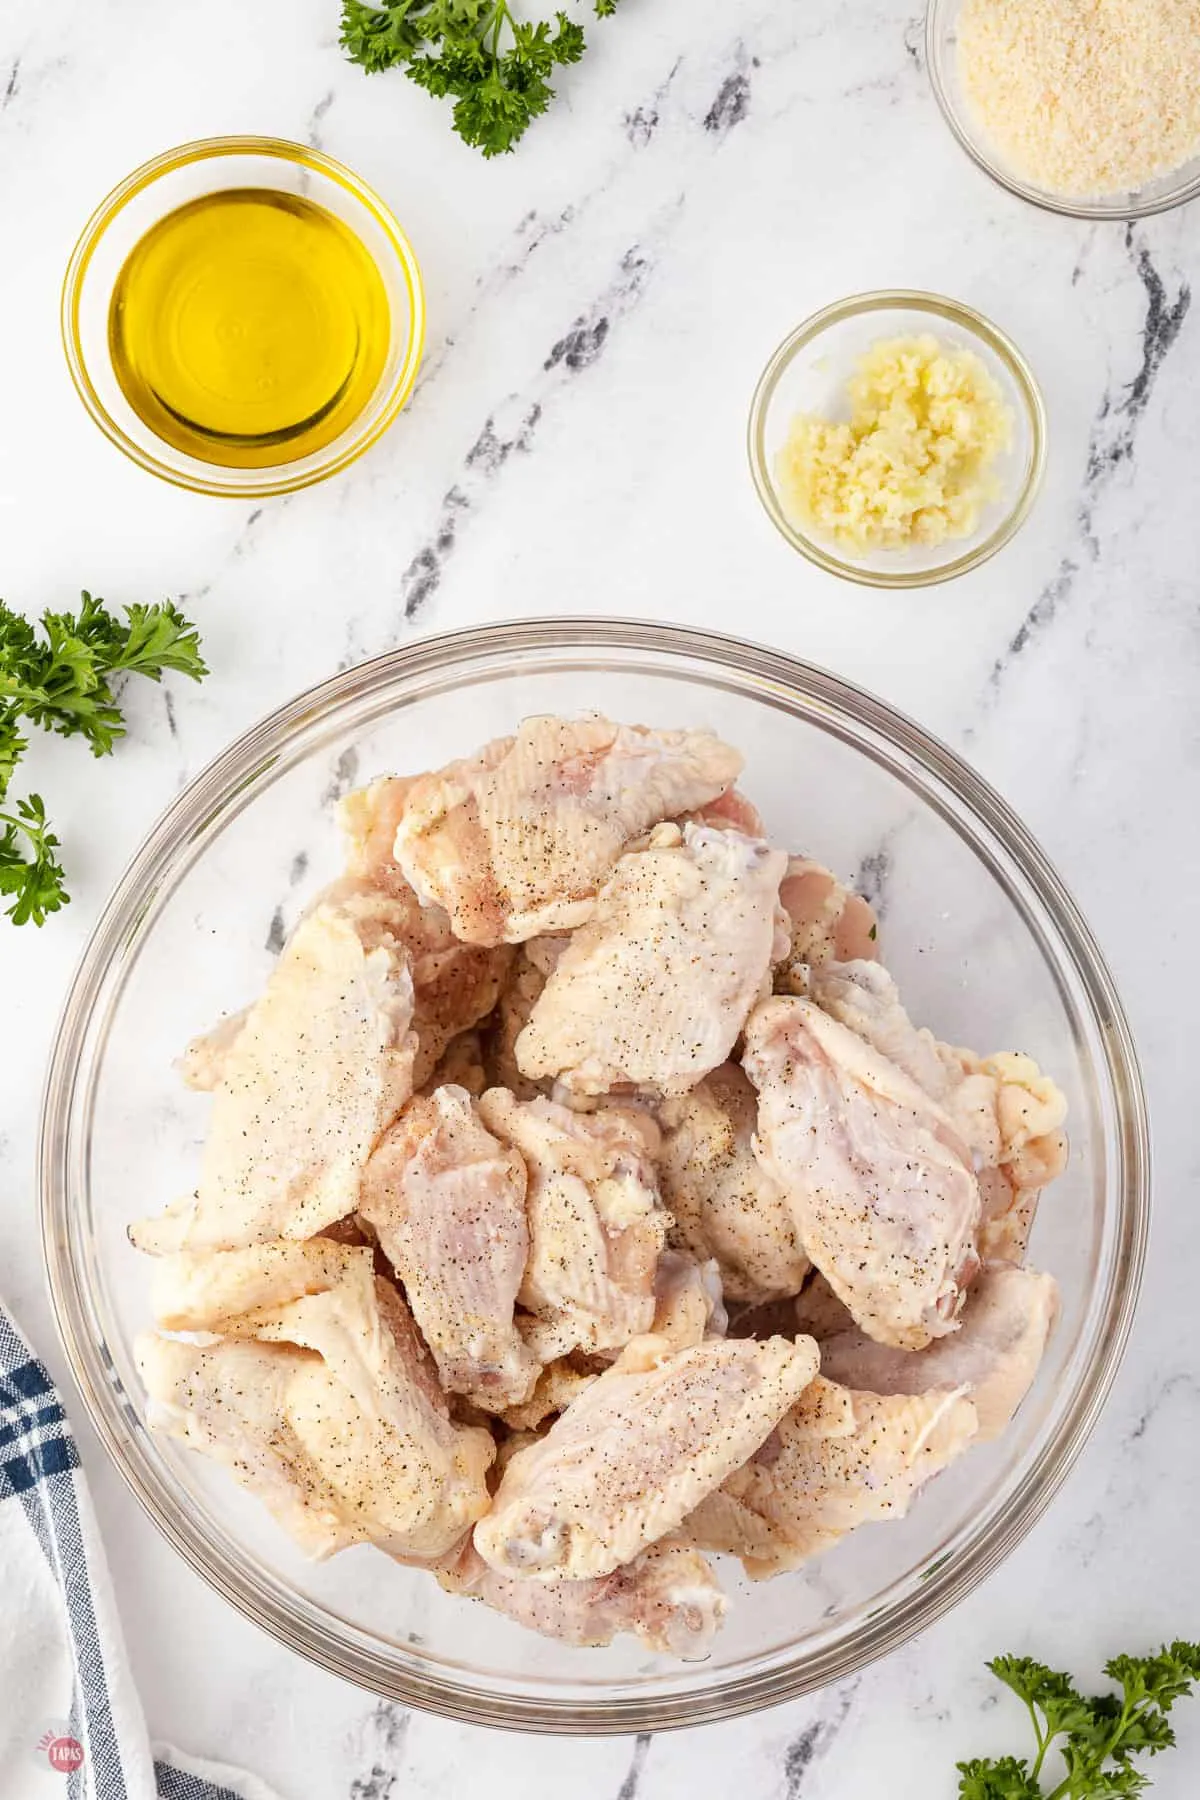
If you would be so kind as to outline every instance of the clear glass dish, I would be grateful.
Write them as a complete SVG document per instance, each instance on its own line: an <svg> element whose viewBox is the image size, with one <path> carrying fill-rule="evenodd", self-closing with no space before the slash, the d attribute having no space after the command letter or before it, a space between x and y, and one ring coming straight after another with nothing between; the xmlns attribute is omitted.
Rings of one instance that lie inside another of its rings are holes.
<svg viewBox="0 0 1200 1800"><path fill-rule="evenodd" d="M1044 402L1033 372L1011 339L979 313L952 299L921 291L885 290L850 296L807 318L779 345L760 378L752 400L748 428L748 451L754 484L769 517L793 548L826 571L868 586L897 589L934 585L962 574L988 560L1012 537L1032 509L1044 470L1047 432ZM882 338L932 333L946 345L973 350L999 384L1013 420L1012 444L995 463L1001 496L983 509L976 532L940 545L882 550L856 555L808 529L789 513L777 486L775 464L796 414L806 412L833 419L847 416L846 385L858 359Z"/></svg>
<svg viewBox="0 0 1200 1800"><path fill-rule="evenodd" d="M967 155L1000 186L1037 207L1071 217L1099 220L1133 220L1173 209L1200 194L1200 155L1190 158L1183 166L1128 192L1087 198L1065 196L1037 186L1013 170L971 110L960 75L958 53L958 25L965 0L926 0L926 61L934 94L948 128Z"/></svg>
<svg viewBox="0 0 1200 1800"><path fill-rule="evenodd" d="M425 340L425 301L420 270L409 239L379 196L343 164L308 146L265 137L239 136L194 141L165 153L136 169L101 202L78 239L64 278L61 303L62 340L71 377L88 412L104 434L136 464L176 486L201 493L246 499L293 492L348 467L381 437L405 405L415 384ZM148 230L176 208L212 193L234 188L263 189L313 200L346 224L366 248L382 279L390 312L390 336L383 368L368 403L336 438L307 456L269 468L225 468L179 451L152 432L128 402L113 368L109 346L109 308L116 280L129 254Z"/></svg>
<svg viewBox="0 0 1200 1800"><path fill-rule="evenodd" d="M1146 1116L1134 1051L1114 987L1084 921L1043 854L1002 800L949 751L881 702L816 668L734 639L666 626L584 619L505 624L427 639L339 675L286 705L235 742L174 802L132 860L88 946L61 1019L45 1096L39 1171L45 1256L64 1346L97 1431L136 1496L173 1545L232 1604L311 1661L386 1697L476 1723L568 1733L624 1733L704 1722L763 1707L842 1678L934 1621L1000 1563L1047 1505L1094 1424L1127 1338L1142 1266L1148 1211ZM364 1547L310 1565L258 1504L208 1461L148 1432L130 1345L149 1320L147 1263L127 1243L126 1224L191 1187L207 1102L184 1089L171 1064L187 1037L261 988L277 943L313 890L337 869L336 796L379 771L435 765L535 711L594 709L635 720L715 727L747 752L746 786L778 839L817 853L850 878L866 870L883 915L888 959L915 1014L952 1041L1027 1049L1063 1083L1071 1106L1071 1167L1041 1206L1031 1257L1062 1283L1063 1314L1034 1389L1003 1439L968 1455L928 1487L906 1520L868 1526L805 1570L753 1587L721 1559L731 1612L705 1663L656 1660L630 1639L603 1650L563 1650Z"/></svg>

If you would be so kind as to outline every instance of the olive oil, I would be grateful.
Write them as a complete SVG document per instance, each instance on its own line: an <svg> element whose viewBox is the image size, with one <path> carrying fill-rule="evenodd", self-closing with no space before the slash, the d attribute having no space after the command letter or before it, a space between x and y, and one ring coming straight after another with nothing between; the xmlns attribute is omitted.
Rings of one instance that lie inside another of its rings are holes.
<svg viewBox="0 0 1200 1800"><path fill-rule="evenodd" d="M292 462L324 447L346 429L371 398L387 361L390 331L389 301L380 273L359 237L329 210L303 197L255 189L228 189L187 203L165 216L135 245L116 280L109 313L109 348L114 371L126 399L145 425L169 445L201 461L226 467L261 468Z"/></svg>

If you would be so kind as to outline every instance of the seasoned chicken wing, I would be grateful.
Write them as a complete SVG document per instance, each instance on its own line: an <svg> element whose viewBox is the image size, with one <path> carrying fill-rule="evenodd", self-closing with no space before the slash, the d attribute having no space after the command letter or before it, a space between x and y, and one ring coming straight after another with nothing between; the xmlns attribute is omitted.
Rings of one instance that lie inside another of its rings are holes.
<svg viewBox="0 0 1200 1800"><path fill-rule="evenodd" d="M665 1203L673 1216L672 1240L700 1259L716 1259L726 1297L754 1306L774 1297L798 1293L810 1265L797 1240L785 1191L753 1152L758 1096L739 1065L727 1062L682 1098L665 1102L657 1113L664 1133L658 1173Z"/></svg>
<svg viewBox="0 0 1200 1800"><path fill-rule="evenodd" d="M779 895L790 925L790 943L774 974L776 992L806 994L809 970L828 961L871 960L878 955L878 923L871 905L861 896L843 886L829 870L808 858L790 857Z"/></svg>
<svg viewBox="0 0 1200 1800"><path fill-rule="evenodd" d="M640 1339L572 1403L540 1441L516 1454L507 1466L489 1514L476 1528L475 1544L483 1558L500 1573L551 1582L599 1577L630 1561L648 1545L675 1529L703 1498L752 1455L812 1379L819 1359L813 1341L711 1339L672 1353L662 1340Z"/></svg>
<svg viewBox="0 0 1200 1800"><path fill-rule="evenodd" d="M739 754L703 730L664 732L616 725L598 716L575 721L542 716L524 721L514 737L495 740L476 756L419 779L408 794L395 839L395 855L421 898L445 907L461 940L481 944L516 943L544 932L571 929L588 917L597 891L626 845L659 821L710 802L731 785L743 764Z"/></svg>
<svg viewBox="0 0 1200 1800"><path fill-rule="evenodd" d="M663 1340L673 1349L684 1349L709 1337L724 1337L728 1326L728 1317L724 1304L721 1276L716 1260L697 1261L690 1253L668 1248L659 1258L654 1284L655 1308L650 1334Z"/></svg>
<svg viewBox="0 0 1200 1800"><path fill-rule="evenodd" d="M1005 1052L985 1059L939 1042L929 1030L913 1026L890 975L878 963L860 961L826 964L809 972L808 997L903 1070L945 1108L974 1157L979 1177L983 1206L979 1237L980 1255L986 1260L1021 1262L1041 1190L1061 1173L1067 1158L1067 1140L1061 1129L1066 1116L1065 1097L1028 1056Z"/></svg>
<svg viewBox="0 0 1200 1800"><path fill-rule="evenodd" d="M302 922L279 958L263 995L247 1013L245 1025L226 1054L212 1109L197 1198L130 1229L137 1247L156 1253L187 1247L228 1248L280 1238L306 1238L356 1208L362 1169L376 1140L412 1093L416 1039L412 1032L413 990L406 950L388 937L376 942L344 908L322 904Z"/></svg>
<svg viewBox="0 0 1200 1800"><path fill-rule="evenodd" d="M878 961L861 959L844 961L831 960L811 968L806 996L909 1076L935 1101L945 1102L963 1077L961 1054L938 1041L929 1029L915 1027L902 1003L893 977Z"/></svg>
<svg viewBox="0 0 1200 1800"><path fill-rule="evenodd" d="M350 1543L371 1541L397 1555L429 1559L446 1554L489 1504L485 1476L495 1454L489 1432L453 1425L401 1296L373 1274L371 1252L323 1243L268 1247L210 1255L219 1272L176 1298L172 1316L189 1321L178 1329L210 1330L218 1320L227 1337L209 1348L150 1336L139 1341L138 1359L151 1399L150 1423L215 1456L262 1498L313 1554L327 1554ZM272 1304L237 1319L227 1312L240 1286L249 1298L274 1289ZM330 1283L290 1299L277 1297L298 1285L306 1252L315 1252L309 1267L314 1284L341 1268ZM253 1264L274 1247L280 1255L254 1273Z"/></svg>
<svg viewBox="0 0 1200 1800"><path fill-rule="evenodd" d="M687 1538L700 1547L738 1554L751 1577L762 1578L794 1567L827 1549L862 1522L904 1516L916 1491L964 1450L976 1434L976 1409L961 1390L939 1387L919 1396L884 1396L854 1391L817 1377L751 1460L727 1479L720 1495L704 1502L686 1523Z"/></svg>
<svg viewBox="0 0 1200 1800"><path fill-rule="evenodd" d="M708 1564L695 1549L669 1539L648 1547L628 1565L592 1580L564 1581L553 1585L499 1573L483 1560L469 1540L453 1566L438 1572L439 1583L449 1592L475 1598L530 1629L575 1646L604 1646L620 1633L630 1632L656 1652L691 1660L704 1655L726 1610L726 1601Z"/></svg>
<svg viewBox="0 0 1200 1800"><path fill-rule="evenodd" d="M482 1123L471 1097L464 1088L440 1087L431 1097L417 1096L378 1145L364 1171L358 1211L376 1233L382 1250L399 1277L447 1391L466 1395L485 1410L500 1411L527 1398L539 1371L514 1324L514 1309L530 1248L525 1199L526 1173L521 1156L498 1141Z"/></svg>
<svg viewBox="0 0 1200 1800"><path fill-rule="evenodd" d="M1051 1276L1023 1268L996 1265L984 1268L967 1294L958 1330L918 1352L905 1352L867 1338L828 1290L826 1303L807 1290L796 1308L800 1329L808 1331L820 1342L822 1374L835 1382L881 1395L924 1394L932 1389L953 1388L967 1392L977 1411L979 1443L996 1438L1009 1422L1034 1381L1058 1312L1058 1285Z"/></svg>
<svg viewBox="0 0 1200 1800"><path fill-rule="evenodd" d="M516 1045L518 1065L529 1078L558 1077L567 1089L594 1095L632 1085L672 1096L685 1093L727 1059L769 972L783 854L738 832L686 825L680 843L675 827L664 826L649 849L624 855L598 896L594 917L577 931L551 974Z"/></svg>
<svg viewBox="0 0 1200 1800"><path fill-rule="evenodd" d="M490 1078L489 1085L508 1089L518 1100L527 1100L549 1091L551 1084L548 1080L534 1082L523 1075L516 1060L516 1044L545 986L548 976L569 940L566 934L534 939L518 948L513 966L503 988L484 1041L485 1061Z"/></svg>
<svg viewBox="0 0 1200 1800"><path fill-rule="evenodd" d="M520 1304L535 1316L523 1333L538 1362L548 1362L578 1346L586 1350L616 1349L650 1328L653 1317L655 1271L666 1237L667 1217L660 1205L653 1160L659 1146L659 1131L648 1114L616 1107L582 1115L542 1097L522 1104L504 1089L491 1089L479 1101L480 1114L489 1131L520 1154L528 1170L527 1209L530 1248L519 1295Z"/></svg>
<svg viewBox="0 0 1200 1800"><path fill-rule="evenodd" d="M745 1067L760 1094L758 1150L771 1174L785 1187L802 1247L866 1332L880 1341L914 1351L953 1328L966 1286L978 1265L974 1242L981 1201L969 1154L947 1114L906 1075L809 1001L779 997L757 1008L747 1025Z"/></svg>

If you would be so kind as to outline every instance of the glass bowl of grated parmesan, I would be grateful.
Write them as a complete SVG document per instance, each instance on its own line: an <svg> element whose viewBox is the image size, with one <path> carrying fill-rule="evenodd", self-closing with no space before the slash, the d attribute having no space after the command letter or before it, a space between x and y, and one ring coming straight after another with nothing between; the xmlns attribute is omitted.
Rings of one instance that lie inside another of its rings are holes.
<svg viewBox="0 0 1200 1800"><path fill-rule="evenodd" d="M759 379L749 411L748 448L752 477L767 514L788 544L825 571L868 586L901 589L937 584L980 566L1008 542L1032 509L1046 461L1045 405L1032 370L1011 340L981 314L950 298L912 290L887 290L849 296L805 320L778 346Z"/></svg>
<svg viewBox="0 0 1200 1800"><path fill-rule="evenodd" d="M1008 191L1044 209L1084 219L1132 220L1168 210L1200 195L1200 0L1037 0L927 0L926 56L934 96L953 135L977 166Z"/></svg>

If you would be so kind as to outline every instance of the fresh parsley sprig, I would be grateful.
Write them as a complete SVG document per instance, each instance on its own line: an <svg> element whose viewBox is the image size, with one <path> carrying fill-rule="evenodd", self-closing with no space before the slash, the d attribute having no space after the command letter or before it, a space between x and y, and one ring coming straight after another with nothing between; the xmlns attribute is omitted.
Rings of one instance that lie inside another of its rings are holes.
<svg viewBox="0 0 1200 1800"><path fill-rule="evenodd" d="M555 69L578 62L585 51L585 32L560 9L552 21L527 22L515 17L506 0L344 0L340 41L349 58L371 73L400 66L411 80L436 97L453 99L453 126L463 140L489 157L511 152L533 119L545 111L555 95L549 79ZM612 16L618 0L593 0L596 17Z"/></svg>
<svg viewBox="0 0 1200 1800"><path fill-rule="evenodd" d="M208 672L201 656L196 628L171 603L126 606L124 623L85 590L77 613L45 611L40 629L0 601L0 896L13 900L6 913L15 924L41 923L68 902L63 869L56 856L60 842L48 825L43 799L37 793L5 805L13 776L29 745L21 724L28 723L64 736L83 736L96 756L108 755L127 728L111 681L121 673L138 674L158 682L166 671L177 671L199 681Z"/></svg>
<svg viewBox="0 0 1200 1800"><path fill-rule="evenodd" d="M1122 1691L1088 1698L1077 1691L1070 1678L1026 1657L1000 1656L988 1664L993 1673L1027 1704L1033 1727L1036 1748L1032 1760L1009 1756L960 1762L959 1800L1125 1800L1144 1791L1151 1778L1129 1760L1139 1753L1153 1755L1175 1744L1174 1734L1167 1716L1176 1700L1189 1694L1200 1677L1200 1644L1177 1640L1150 1657L1118 1656L1106 1664L1105 1673ZM1042 1786L1047 1759L1058 1752L1064 1772L1054 1787Z"/></svg>

